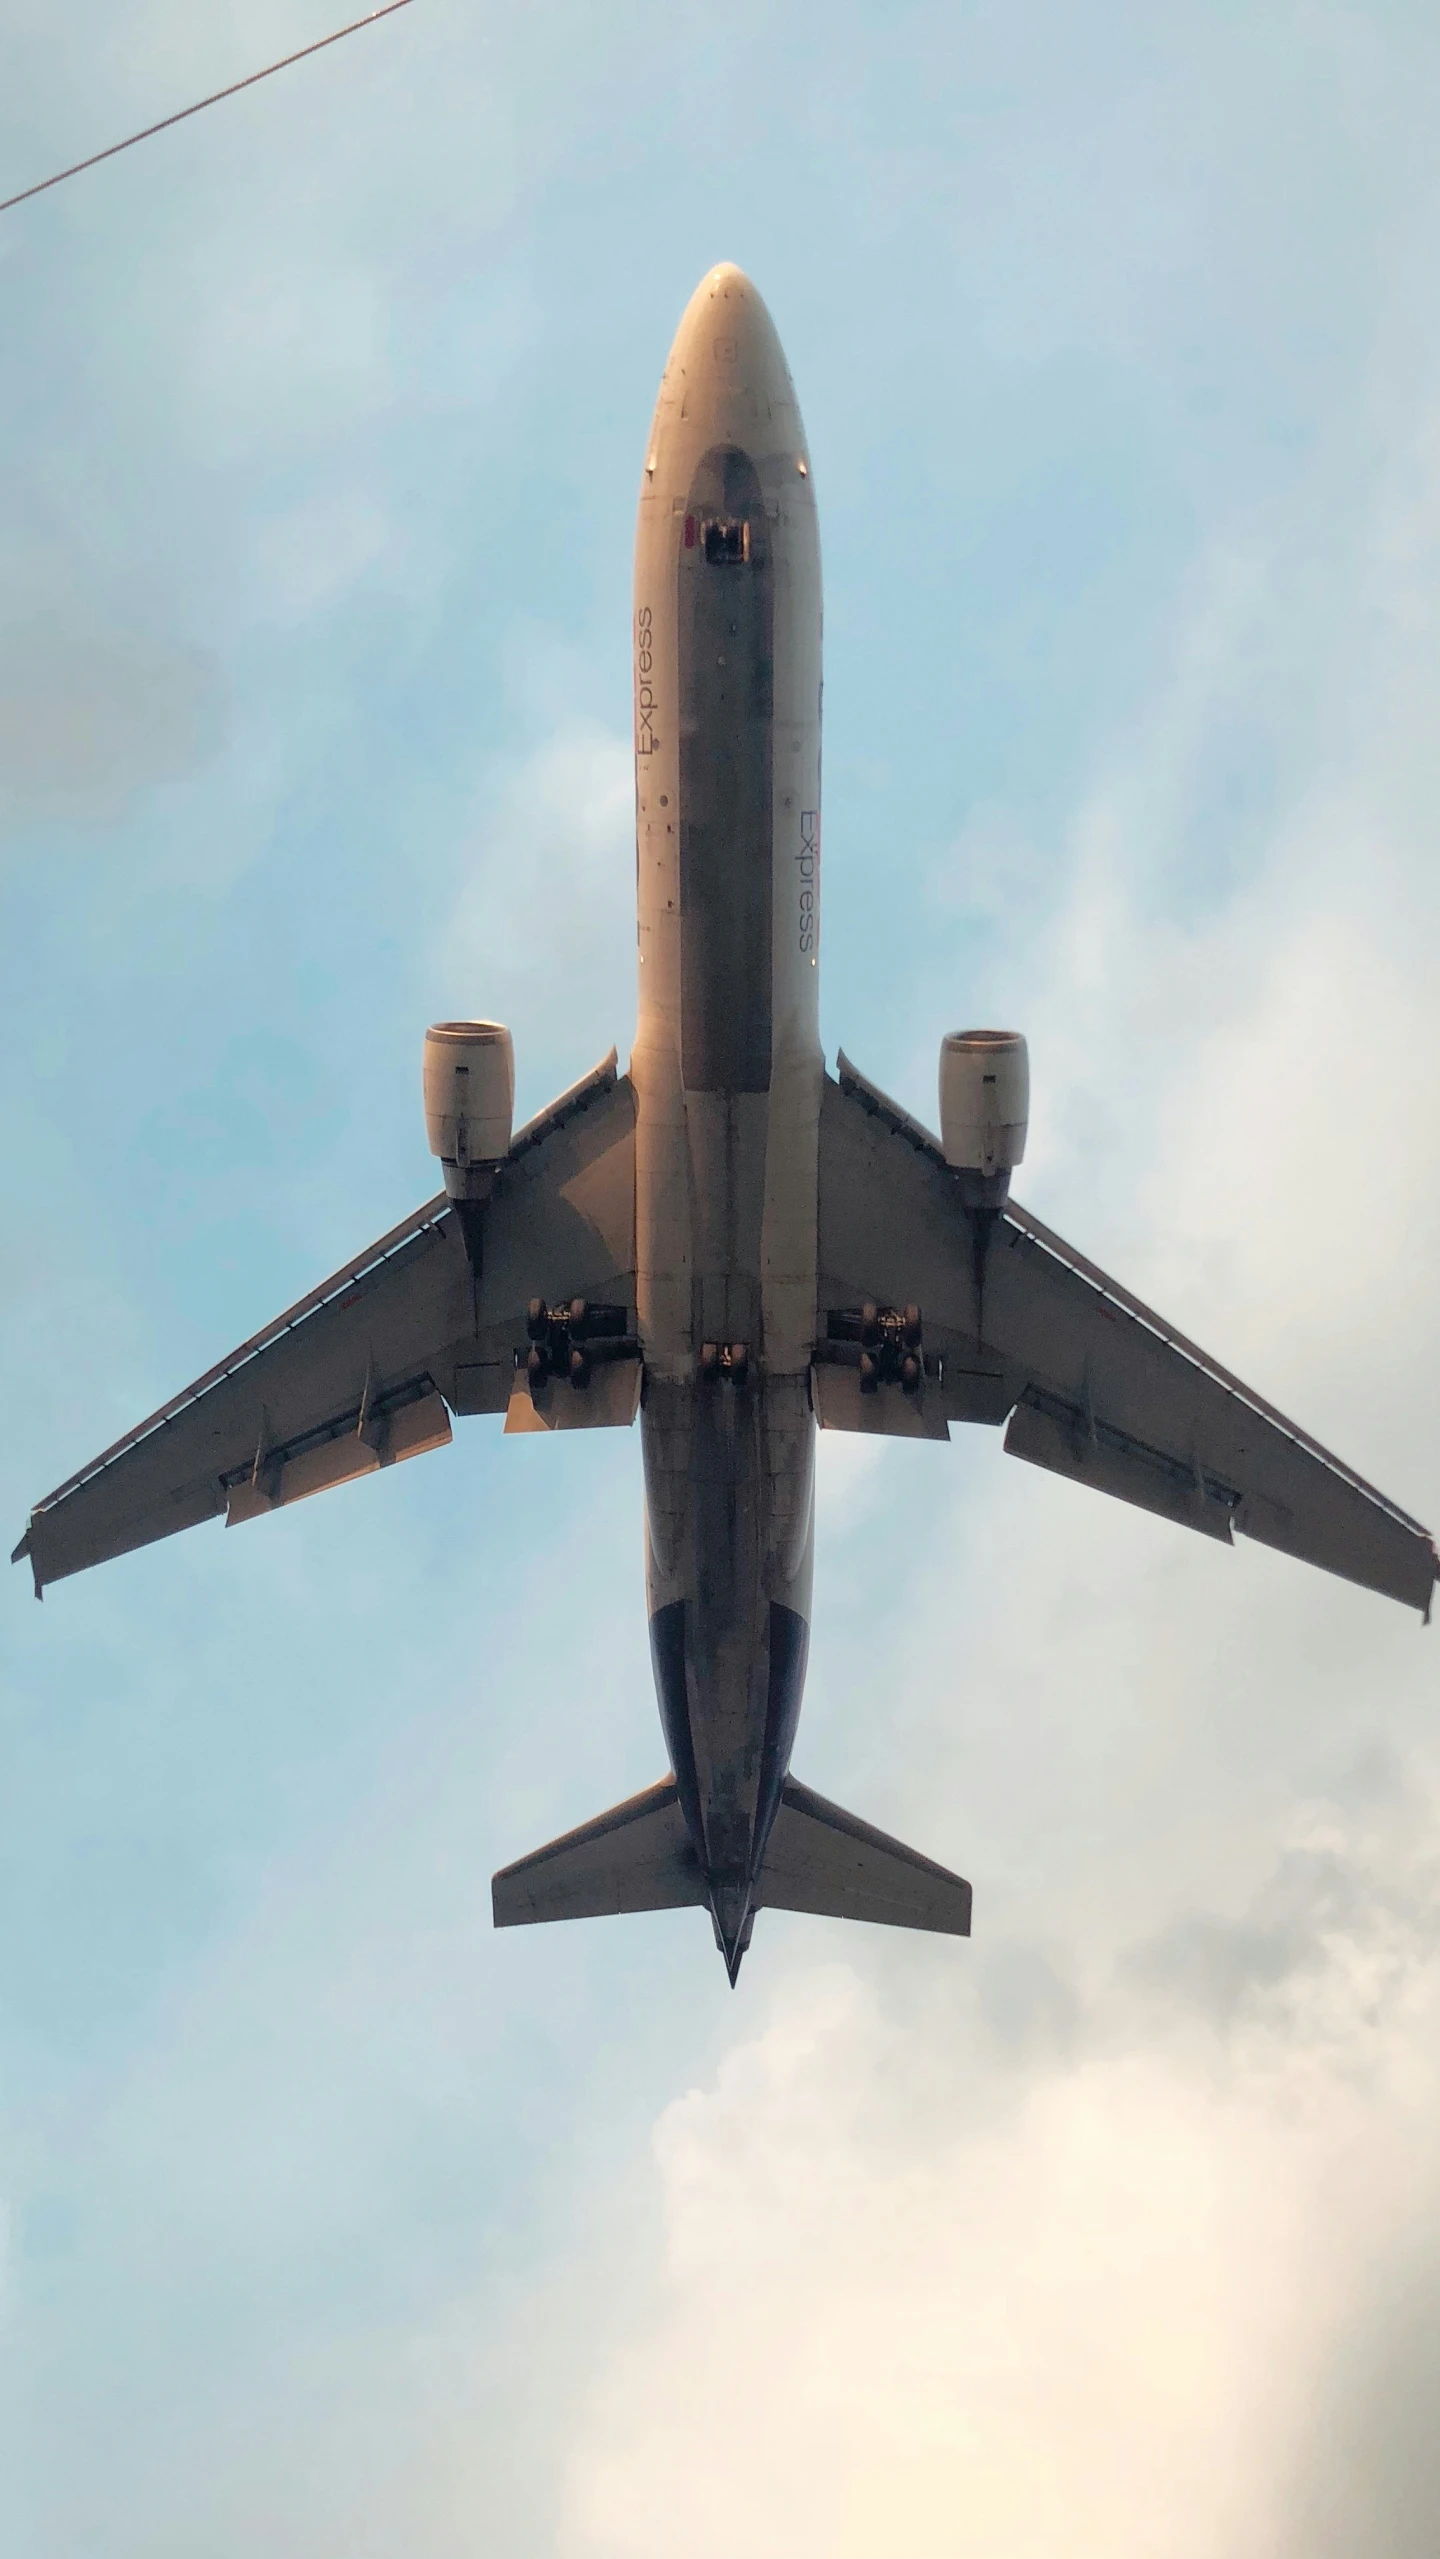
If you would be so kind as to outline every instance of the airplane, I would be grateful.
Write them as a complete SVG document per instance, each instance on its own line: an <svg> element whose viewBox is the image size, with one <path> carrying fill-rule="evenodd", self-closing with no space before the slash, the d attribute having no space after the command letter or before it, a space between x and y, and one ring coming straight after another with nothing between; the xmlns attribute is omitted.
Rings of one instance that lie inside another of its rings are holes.
<svg viewBox="0 0 1440 2559"><path fill-rule="evenodd" d="M1003 1430L1008 1453L1229 1544L1236 1532L1422 1610L1426 1618L1440 1563L1428 1532L1029 1213L1009 1193L1028 1125L1028 1050L1020 1034L980 1028L941 1040L937 1137L840 1055L829 1073L819 1039L821 589L816 494L795 390L766 304L737 266L720 264L696 288L671 347L647 444L639 504L633 620L639 989L637 1033L626 1072L611 1054L517 1133L511 1034L489 1021L437 1023L425 1036L422 1091L443 1191L37 1504L14 1557L30 1559L35 1589L208 1518L235 1525L450 1442L453 1417L504 1413L507 1433L641 1425L650 1645L669 1771L656 1785L500 1871L491 1884L497 1926L688 1906L707 1910L732 1986L761 1909L823 1913L966 1937L973 1903L968 1882L805 1787L790 1771L810 1639L816 1428L945 1441L956 1423Z"/></svg>

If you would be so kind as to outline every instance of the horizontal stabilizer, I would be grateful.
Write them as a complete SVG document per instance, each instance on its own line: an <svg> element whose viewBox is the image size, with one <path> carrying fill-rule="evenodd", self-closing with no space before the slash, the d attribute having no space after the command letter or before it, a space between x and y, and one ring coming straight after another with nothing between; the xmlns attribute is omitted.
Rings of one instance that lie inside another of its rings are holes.
<svg viewBox="0 0 1440 2559"><path fill-rule="evenodd" d="M754 1906L786 1909L963 1936L970 1934L972 1893L968 1882L791 1779L786 1780L754 1896Z"/></svg>
<svg viewBox="0 0 1440 2559"><path fill-rule="evenodd" d="M492 1880L493 1915L496 1927L708 1904L708 1894L687 1835L674 1778L668 1778L498 1872Z"/></svg>

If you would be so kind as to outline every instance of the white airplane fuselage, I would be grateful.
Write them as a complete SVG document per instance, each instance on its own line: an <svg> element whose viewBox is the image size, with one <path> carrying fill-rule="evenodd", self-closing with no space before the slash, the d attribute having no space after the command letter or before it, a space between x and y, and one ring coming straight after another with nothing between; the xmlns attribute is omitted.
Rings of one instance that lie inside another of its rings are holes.
<svg viewBox="0 0 1440 2559"><path fill-rule="evenodd" d="M721 265L703 280L683 317L662 382L646 456L637 534L634 617L639 1015L630 1073L636 1096L637 1314L647 1380L642 1414L651 1642L661 1714L688 1830L709 1884L716 1929L732 1967L748 1938L751 1891L791 1754L804 1681L812 1578L814 1434L809 1385L817 1306L817 1152L823 1069L818 1023L820 842L821 592L817 517L803 428L784 356L763 301L737 268Z"/></svg>

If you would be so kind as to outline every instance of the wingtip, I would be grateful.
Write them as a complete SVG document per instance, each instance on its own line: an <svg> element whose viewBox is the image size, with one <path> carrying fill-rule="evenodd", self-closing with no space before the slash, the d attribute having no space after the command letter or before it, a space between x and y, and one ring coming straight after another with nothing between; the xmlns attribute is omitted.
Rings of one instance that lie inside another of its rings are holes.
<svg viewBox="0 0 1440 2559"><path fill-rule="evenodd" d="M37 1600L43 1600L43 1584L38 1559L34 1552L31 1540L31 1525L27 1523L27 1527L11 1556L12 1565L28 1558L31 1562L34 1587L34 1595Z"/></svg>

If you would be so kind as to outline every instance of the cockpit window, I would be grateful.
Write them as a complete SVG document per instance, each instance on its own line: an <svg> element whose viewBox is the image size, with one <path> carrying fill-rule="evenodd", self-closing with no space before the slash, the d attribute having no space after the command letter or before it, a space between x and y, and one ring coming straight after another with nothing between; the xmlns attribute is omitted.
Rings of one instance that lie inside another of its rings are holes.
<svg viewBox="0 0 1440 2559"><path fill-rule="evenodd" d="M739 565L748 562L750 555L750 525L745 519L711 519L702 526L706 564L719 565Z"/></svg>

